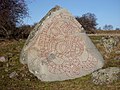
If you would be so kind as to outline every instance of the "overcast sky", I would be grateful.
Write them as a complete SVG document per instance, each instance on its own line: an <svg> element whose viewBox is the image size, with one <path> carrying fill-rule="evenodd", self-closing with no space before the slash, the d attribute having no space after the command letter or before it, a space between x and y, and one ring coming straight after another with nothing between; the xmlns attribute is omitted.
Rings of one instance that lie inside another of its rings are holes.
<svg viewBox="0 0 120 90"><path fill-rule="evenodd" d="M97 19L98 26L96 27L102 27L106 24L114 25L113 26L115 29L116 27L120 28L120 0L31 0L29 1L29 0L27 2L28 5L30 18L28 18L24 19L24 23L27 24L31 24L31 25L35 23L40 21L42 17L44 17L49 10L56 5L58 5L64 8L68 9L68 11L72 13L73 16L81 16L86 13L91 12L89 13L94 13L96 15ZM32 1L32 3L30 2L31 1Z"/></svg>

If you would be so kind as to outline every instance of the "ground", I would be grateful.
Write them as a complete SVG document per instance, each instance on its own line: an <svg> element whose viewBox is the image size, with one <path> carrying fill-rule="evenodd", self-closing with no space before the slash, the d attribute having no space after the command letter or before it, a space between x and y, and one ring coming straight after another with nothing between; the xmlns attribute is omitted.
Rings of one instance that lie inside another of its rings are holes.
<svg viewBox="0 0 120 90"><path fill-rule="evenodd" d="M0 41L0 56L4 56L5 57L7 61L5 62L0 62L0 90L120 90L120 80L116 82L112 83L108 85L97 85L93 84L91 78L91 74L90 74L86 76L71 80L62 81L50 82L42 82L38 79L32 74L29 71L27 67L27 65L24 65L19 62L20 52L24 44L25 40L18 40L20 41L12 40L6 40L4 41ZM113 52L109 54L105 53L104 48L103 46L99 44L99 40L101 39L101 36L92 36L89 38L91 38L93 42L96 46L103 56L105 60L105 64L103 68L112 67L120 67L120 60L114 60L114 57L119 55ZM9 77L12 72L16 72L18 74L12 78ZM116 49L120 47L119 45Z"/></svg>

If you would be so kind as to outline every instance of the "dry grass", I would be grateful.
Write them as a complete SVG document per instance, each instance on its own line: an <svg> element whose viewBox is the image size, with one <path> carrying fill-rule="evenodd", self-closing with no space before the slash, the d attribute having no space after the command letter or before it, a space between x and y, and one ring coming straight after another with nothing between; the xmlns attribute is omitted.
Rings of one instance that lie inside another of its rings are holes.
<svg viewBox="0 0 120 90"><path fill-rule="evenodd" d="M120 34L120 30L96 30L95 32L98 34Z"/></svg>
<svg viewBox="0 0 120 90"><path fill-rule="evenodd" d="M20 52L22 48L25 41L26 40L22 40L18 41L13 40L11 41L4 41L0 42L0 56L5 56L7 60L7 62L2 63L1 61L0 64L0 90L120 90L120 81L113 83L109 85L101 85L103 86L98 85L94 85L91 81L91 75L89 75L79 78L71 80L52 82L42 82L35 77L34 75L29 72L27 67L26 65L22 65L19 61L19 58ZM120 60L118 61L113 60L113 57L116 55L113 53L111 53L108 58L104 57L106 62L104 68L106 67L113 66L119 66L120 64ZM103 55L105 54L103 46L99 45L98 42L100 38L101 37L91 37L91 38L94 42L97 47ZM15 71L19 74L17 76L11 79L10 77L9 79L9 74L14 71Z"/></svg>

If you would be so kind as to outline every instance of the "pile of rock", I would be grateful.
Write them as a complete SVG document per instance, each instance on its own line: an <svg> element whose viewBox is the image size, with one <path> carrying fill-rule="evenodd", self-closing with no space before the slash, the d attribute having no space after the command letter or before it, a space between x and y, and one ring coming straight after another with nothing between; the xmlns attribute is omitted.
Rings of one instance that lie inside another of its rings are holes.
<svg viewBox="0 0 120 90"><path fill-rule="evenodd" d="M116 81L120 80L120 68L118 67L108 67L110 68L102 69L101 69L92 73L92 82L97 85L109 84L115 81Z"/></svg>
<svg viewBox="0 0 120 90"><path fill-rule="evenodd" d="M119 42L119 38L118 37L106 36L104 37L102 37L100 41L100 42L104 47L106 52L108 53L112 52L114 47L117 46L118 42Z"/></svg>

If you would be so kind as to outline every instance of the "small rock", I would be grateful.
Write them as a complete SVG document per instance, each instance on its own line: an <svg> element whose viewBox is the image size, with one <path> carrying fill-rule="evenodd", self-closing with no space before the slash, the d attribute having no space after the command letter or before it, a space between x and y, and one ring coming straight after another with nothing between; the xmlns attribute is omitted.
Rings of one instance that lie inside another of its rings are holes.
<svg viewBox="0 0 120 90"><path fill-rule="evenodd" d="M9 76L11 78L13 78L18 75L16 71L12 72Z"/></svg>
<svg viewBox="0 0 120 90"><path fill-rule="evenodd" d="M116 60L120 60L120 56L117 56L113 59Z"/></svg>
<svg viewBox="0 0 120 90"><path fill-rule="evenodd" d="M2 75L2 79L3 78L6 76Z"/></svg>
<svg viewBox="0 0 120 90"><path fill-rule="evenodd" d="M115 81L120 80L120 68L118 67L108 67L110 68L102 69L101 69L92 73L92 82L97 85L109 84Z"/></svg>
<svg viewBox="0 0 120 90"><path fill-rule="evenodd" d="M22 77L25 77L26 75L22 73L22 75L21 73Z"/></svg>
<svg viewBox="0 0 120 90"><path fill-rule="evenodd" d="M9 71L8 68L5 68L5 72L8 72Z"/></svg>
<svg viewBox="0 0 120 90"><path fill-rule="evenodd" d="M6 65L7 69L9 66L8 62Z"/></svg>
<svg viewBox="0 0 120 90"><path fill-rule="evenodd" d="M120 51L115 51L116 54L120 54Z"/></svg>
<svg viewBox="0 0 120 90"><path fill-rule="evenodd" d="M4 56L1 56L0 58L0 62L6 62L7 61Z"/></svg>

